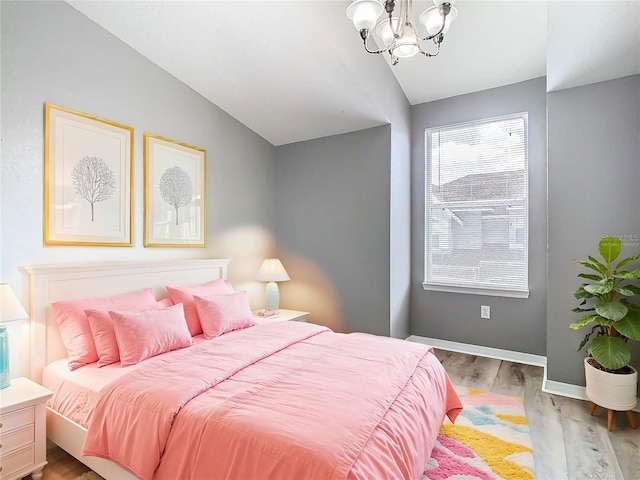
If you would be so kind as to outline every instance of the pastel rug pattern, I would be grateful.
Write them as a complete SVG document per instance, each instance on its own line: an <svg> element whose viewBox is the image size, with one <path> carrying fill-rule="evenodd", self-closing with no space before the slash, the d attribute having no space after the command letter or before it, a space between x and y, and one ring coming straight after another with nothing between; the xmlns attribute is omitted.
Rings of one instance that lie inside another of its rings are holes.
<svg viewBox="0 0 640 480"><path fill-rule="evenodd" d="M533 480L535 476L531 439L524 407L520 399L464 387L456 387L464 408L453 425L447 418L441 428L430 459L425 470L423 480L499 480Z"/></svg>

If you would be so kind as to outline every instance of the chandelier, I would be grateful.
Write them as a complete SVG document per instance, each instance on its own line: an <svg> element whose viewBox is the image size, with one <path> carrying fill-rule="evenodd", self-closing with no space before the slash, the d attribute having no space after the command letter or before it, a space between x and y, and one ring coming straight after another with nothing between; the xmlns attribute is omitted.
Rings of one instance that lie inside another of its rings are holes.
<svg viewBox="0 0 640 480"><path fill-rule="evenodd" d="M353 21L363 41L365 50L372 54L380 54L386 52L390 53L392 65L396 65L400 58L410 57L420 53L427 57L436 56L439 52L441 44L452 22L456 19L458 12L452 5L456 0L433 0L435 6L428 8L420 14L419 21L426 29L427 35L423 37L418 32L413 11L413 0L399 0L399 6L396 10L396 0L362 0L354 0L347 9L347 17ZM375 27L376 36L381 40L377 44L384 46L379 49L371 49L368 44L371 30ZM423 49L420 42L433 41L435 45L435 51L429 52ZM382 15L382 19L376 24L384 9L387 15Z"/></svg>

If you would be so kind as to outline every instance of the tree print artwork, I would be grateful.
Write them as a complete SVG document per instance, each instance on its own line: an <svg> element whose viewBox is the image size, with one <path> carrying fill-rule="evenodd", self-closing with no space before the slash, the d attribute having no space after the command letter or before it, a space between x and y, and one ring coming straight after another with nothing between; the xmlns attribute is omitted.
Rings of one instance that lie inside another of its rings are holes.
<svg viewBox="0 0 640 480"><path fill-rule="evenodd" d="M176 225L178 225L178 211L179 207L188 205L192 202L193 192L191 181L187 173L179 167L175 166L168 169L161 175L159 186L160 193L164 201L170 205L175 209L176 217Z"/></svg>
<svg viewBox="0 0 640 480"><path fill-rule="evenodd" d="M91 207L91 221L94 222L94 209L95 203L101 202L106 200L114 194L116 187L115 177L113 172L107 163L102 158L94 156L84 156L73 168L71 175L75 192L88 201Z"/></svg>

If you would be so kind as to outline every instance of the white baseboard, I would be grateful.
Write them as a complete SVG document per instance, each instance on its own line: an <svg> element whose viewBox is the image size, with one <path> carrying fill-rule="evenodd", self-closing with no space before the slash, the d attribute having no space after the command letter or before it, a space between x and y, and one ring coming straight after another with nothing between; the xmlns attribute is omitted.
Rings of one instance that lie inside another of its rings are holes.
<svg viewBox="0 0 640 480"><path fill-rule="evenodd" d="M591 402L586 393L586 387L550 380L547 379L547 373L545 368L542 387L543 392L575 399ZM640 398L639 398L635 408L631 411L640 412Z"/></svg>
<svg viewBox="0 0 640 480"><path fill-rule="evenodd" d="M589 401L587 396L585 387L566 383L549 380L547 379L546 374L543 380L542 391L544 392L575 399Z"/></svg>
<svg viewBox="0 0 640 480"><path fill-rule="evenodd" d="M542 392L580 400L590 401L587 396L585 387L566 383L549 380L547 378L547 357L543 356L483 346L462 343L426 337L411 335L405 340L426 344L438 349L502 360L518 363L536 366L543 367L543 373ZM640 412L640 398L638 404L632 411Z"/></svg>
<svg viewBox="0 0 640 480"><path fill-rule="evenodd" d="M537 366L546 368L547 359L543 356L482 346L437 339L412 335L406 340L427 344L439 349L496 359Z"/></svg>

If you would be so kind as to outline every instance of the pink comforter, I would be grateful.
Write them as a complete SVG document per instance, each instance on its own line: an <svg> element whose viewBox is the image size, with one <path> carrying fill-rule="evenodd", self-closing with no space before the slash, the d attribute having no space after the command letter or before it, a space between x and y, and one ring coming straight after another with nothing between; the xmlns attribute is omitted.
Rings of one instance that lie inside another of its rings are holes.
<svg viewBox="0 0 640 480"><path fill-rule="evenodd" d="M445 414L453 421L462 406L444 370L428 347L419 344L360 334L336 334L323 327L294 321L260 325L228 334L208 342L162 356L107 386L91 418L82 454L110 459L142 480L159 479L351 479L383 479L420 478Z"/></svg>

